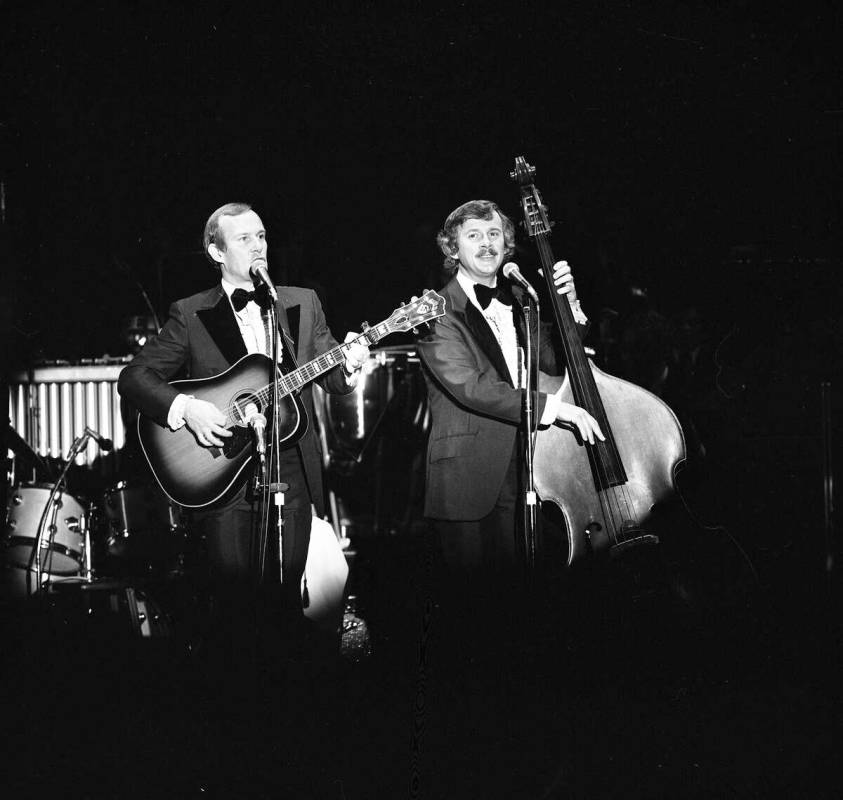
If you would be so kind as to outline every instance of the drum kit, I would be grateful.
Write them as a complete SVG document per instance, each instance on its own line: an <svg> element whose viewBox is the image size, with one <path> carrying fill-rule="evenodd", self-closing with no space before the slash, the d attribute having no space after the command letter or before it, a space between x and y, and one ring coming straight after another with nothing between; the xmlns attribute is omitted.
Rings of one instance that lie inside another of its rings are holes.
<svg viewBox="0 0 843 800"><path fill-rule="evenodd" d="M7 602L18 602L37 595L50 598L52 604L75 605L66 601L75 594L93 597L98 594L110 596L110 603L95 603L98 608L109 608L124 615L135 634L141 637L167 635L170 621L143 587L178 576L182 568L186 529L180 510L154 485L130 485L124 481L113 485L93 501L72 493L57 483L18 483L11 491L8 499L0 578L0 596ZM94 604L88 603L87 613L91 615Z"/></svg>

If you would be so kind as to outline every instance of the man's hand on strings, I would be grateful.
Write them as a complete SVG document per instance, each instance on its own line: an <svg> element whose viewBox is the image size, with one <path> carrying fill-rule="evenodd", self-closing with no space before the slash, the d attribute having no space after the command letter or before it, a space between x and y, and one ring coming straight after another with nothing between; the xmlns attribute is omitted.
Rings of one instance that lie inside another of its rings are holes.
<svg viewBox="0 0 843 800"><path fill-rule="evenodd" d="M184 412L184 418L188 427L194 434L201 445L208 447L214 446L221 447L225 444L220 439L231 437L233 433L225 428L226 419L222 412L212 403L194 398L188 400Z"/></svg>
<svg viewBox="0 0 843 800"><path fill-rule="evenodd" d="M557 421L563 422L575 428L579 433L582 439L593 445L597 437L601 442L606 440L596 419L587 410L575 405L560 400L560 407L557 412Z"/></svg>

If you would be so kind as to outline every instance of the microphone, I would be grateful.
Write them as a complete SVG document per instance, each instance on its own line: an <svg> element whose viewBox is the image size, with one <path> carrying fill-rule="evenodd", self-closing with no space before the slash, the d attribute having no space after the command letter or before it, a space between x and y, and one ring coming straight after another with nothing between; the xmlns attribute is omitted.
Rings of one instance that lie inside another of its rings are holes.
<svg viewBox="0 0 843 800"><path fill-rule="evenodd" d="M86 426L84 433L87 436L95 440L103 452L110 452L113 448L113 444L112 440L102 436L96 431Z"/></svg>
<svg viewBox="0 0 843 800"><path fill-rule="evenodd" d="M266 267L261 265L253 265L250 269L250 274L253 280L257 278L259 281L266 285L270 296L273 301L277 301L277 294L274 286L268 274Z"/></svg>
<svg viewBox="0 0 843 800"><path fill-rule="evenodd" d="M258 455L262 456L266 453L265 430L267 423L266 416L259 412L255 403L250 403L246 406L245 413L245 417L247 424L254 430L256 441L256 451Z"/></svg>
<svg viewBox="0 0 843 800"><path fill-rule="evenodd" d="M539 304L539 299L535 290L529 282L522 275L517 265L513 262L507 262L502 269L503 275L512 281L516 282L524 288L535 303Z"/></svg>

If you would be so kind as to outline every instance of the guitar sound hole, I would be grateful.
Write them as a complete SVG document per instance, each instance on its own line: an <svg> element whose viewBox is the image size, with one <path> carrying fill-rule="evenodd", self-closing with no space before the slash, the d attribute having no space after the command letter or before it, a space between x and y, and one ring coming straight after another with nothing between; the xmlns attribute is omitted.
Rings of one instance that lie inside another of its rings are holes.
<svg viewBox="0 0 843 800"><path fill-rule="evenodd" d="M231 405L234 409L233 417L237 426L244 426L246 417L247 409L250 404L254 404L257 407L258 413L263 413L263 408L260 399L254 394L250 392L246 392L239 395L234 399Z"/></svg>

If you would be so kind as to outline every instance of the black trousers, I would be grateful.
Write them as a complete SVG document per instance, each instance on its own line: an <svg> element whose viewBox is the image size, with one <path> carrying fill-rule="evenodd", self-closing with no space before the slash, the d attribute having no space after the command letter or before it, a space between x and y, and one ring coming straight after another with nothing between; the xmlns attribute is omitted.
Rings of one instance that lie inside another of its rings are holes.
<svg viewBox="0 0 843 800"><path fill-rule="evenodd" d="M521 539L523 527L521 494L523 483L521 472L523 459L520 450L520 436L516 438L505 478L493 509L484 517L477 520L435 520L434 524L439 536L440 547L447 569L457 575L478 576L482 574L507 573L520 570L523 561Z"/></svg>
<svg viewBox="0 0 843 800"><path fill-rule="evenodd" d="M297 448L293 448L281 454L281 480L290 487L284 495L283 516L283 577L279 565L279 546L274 506L270 511L270 525L263 543L265 556L261 560L260 505L250 500L246 485L230 501L195 516L195 525L204 537L211 591L219 624L243 625L256 611L263 615L282 615L290 620L302 617L301 583L308 551L312 516L310 496Z"/></svg>
<svg viewBox="0 0 843 800"><path fill-rule="evenodd" d="M446 627L450 634L463 641L489 639L494 630L513 623L518 615L516 608L523 593L525 578L523 535L522 469L523 459L517 439L507 469L506 476L494 506L488 514L479 520L435 520L434 524L444 567L439 576L438 594Z"/></svg>

